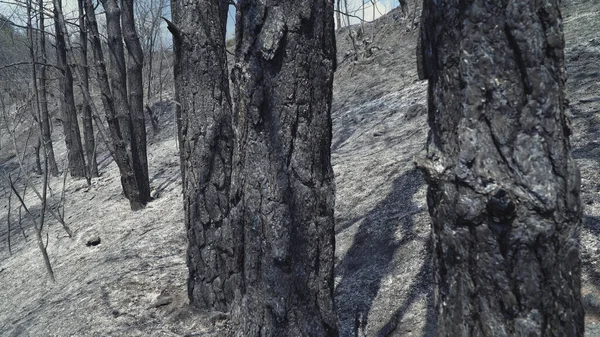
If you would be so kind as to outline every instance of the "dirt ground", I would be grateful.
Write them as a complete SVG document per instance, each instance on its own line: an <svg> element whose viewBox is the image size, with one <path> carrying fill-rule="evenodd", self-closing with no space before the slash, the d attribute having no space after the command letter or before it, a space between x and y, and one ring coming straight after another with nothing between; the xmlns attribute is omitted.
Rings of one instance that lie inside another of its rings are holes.
<svg viewBox="0 0 600 337"><path fill-rule="evenodd" d="M425 185L420 173L414 169L411 158L423 152L427 133L426 110L426 82L418 81L414 57L417 33L411 16L405 18L396 10L364 28L357 35L358 26L353 27L354 34L345 28L338 32L338 69L334 84L332 157L336 179L336 262L335 291L342 336L434 336L436 325L433 315L432 274L430 259L430 222L425 203ZM173 118L173 102L167 99L162 105L167 109L161 116L161 134L149 137L149 156L151 184L159 195L146 209L132 213L121 191L117 168L105 151L100 157L101 175L88 187L85 181L67 179L65 217L76 235L69 239L55 219L48 218L48 250L57 278L56 285L48 281L29 218L23 214L22 230L17 221L16 200L12 198L11 231L12 255L8 252L6 223L8 204L5 174L16 172L16 160L10 146L0 148L0 336L217 336L222 317L210 317L189 308L186 297L185 234L184 230L178 155ZM563 1L569 93L574 130L572 138L573 153L582 171L582 199L585 205L582 251L584 265L583 292L586 309L586 336L600 336L600 216L600 141L594 137L599 134L600 84L600 4L595 0ZM64 182L61 177L51 179L52 192L51 205L57 205ZM64 164L65 151L59 130L55 130L59 166ZM25 200L34 216L39 212L39 202L28 189ZM350 34L356 37L359 60L354 60ZM89 239L101 238L100 245L86 246ZM2 145L11 142L2 130ZM31 180L40 185L41 178L31 175Z"/></svg>

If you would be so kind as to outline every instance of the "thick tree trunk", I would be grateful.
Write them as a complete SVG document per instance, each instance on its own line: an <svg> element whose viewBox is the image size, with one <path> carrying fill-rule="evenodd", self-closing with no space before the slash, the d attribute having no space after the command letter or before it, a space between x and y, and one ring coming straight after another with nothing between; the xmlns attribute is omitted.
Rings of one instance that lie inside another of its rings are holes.
<svg viewBox="0 0 600 337"><path fill-rule="evenodd" d="M96 157L96 149L93 125L93 121L91 107L85 98L82 104L82 115L83 131L85 143L85 151L88 167L88 173L90 177L96 177L99 175ZM78 0L79 18L79 36L81 48L81 72L82 90L89 92L89 75L87 59L88 55L87 26L86 28L84 13L84 0Z"/></svg>
<svg viewBox="0 0 600 337"><path fill-rule="evenodd" d="M338 336L338 328L333 299L334 235L334 190L333 173L330 160L332 83L335 66L335 52L333 2L329 0L283 0L267 5L257 0L238 1L236 36L236 64L234 69L236 145L234 149L234 165L231 218L234 229L242 228L242 236L233 241L241 245L243 262L241 295L232 312L236 336Z"/></svg>
<svg viewBox="0 0 600 337"><path fill-rule="evenodd" d="M570 154L568 118L566 114L564 48L559 0L539 1L520 0L494 1L425 0L422 22L424 72L429 79L429 122L431 130L427 159L420 161L429 178L428 203L433 222L434 251L437 282L438 336L528 336L533 337L584 336L584 318L580 295L581 279L579 240L582 210L579 197L580 178L578 169Z"/></svg>
<svg viewBox="0 0 600 337"><path fill-rule="evenodd" d="M41 62L39 76L39 92L38 96L40 111L39 121L41 124L41 138L48 163L49 174L56 177L59 173L57 164L55 158L51 136L50 123L48 108L46 76L46 64L48 61L46 52L45 35L45 15L43 15L43 0L39 0L38 7L39 13L39 42Z"/></svg>
<svg viewBox="0 0 600 337"><path fill-rule="evenodd" d="M73 93L73 78L71 70L67 60L66 33L63 29L60 19L62 16L62 0L53 0L56 41L57 59L57 66L61 69L60 74L59 87L61 94L60 106L63 114L62 119L63 128L67 150L69 169L72 177L86 177L86 170L83 149Z"/></svg>
<svg viewBox="0 0 600 337"><path fill-rule="evenodd" d="M193 6L185 6L182 1L172 1L171 7L174 24L182 28L174 38L176 100L181 103L177 108L186 225L189 242L187 259L189 271L188 292L191 303L197 307L209 310L229 311L236 291L239 287L240 253L233 248L236 244L233 231L228 220L233 136L231 108L225 49L225 34L228 5L228 0L197 1Z"/></svg>
<svg viewBox="0 0 600 337"><path fill-rule="evenodd" d="M125 196L129 199L131 208L135 210L143 208L146 202L140 195L138 188L138 184L133 167L132 136L130 119L125 89L125 70L122 40L114 35L120 36L119 11L109 13L107 8L107 16L111 16L111 21L107 20L110 32L109 43L112 62L111 62L113 78L112 79L113 85L112 90L109 84L109 78L106 67L99 32L92 1L86 0L86 15L88 26L90 30L92 48L96 65L96 72L102 100L114 148L114 158L119 168L121 178L121 182ZM118 56L120 46L121 57ZM115 13L117 17L115 22Z"/></svg>
<svg viewBox="0 0 600 337"><path fill-rule="evenodd" d="M122 0L122 10L121 21L123 37L127 47L129 58L127 70L127 88L129 108L129 112L131 117L133 142L132 144L134 168L140 194L146 202L150 201L150 192L147 155L146 123L145 123L143 97L143 68L144 60L143 51L136 30L134 16L133 0Z"/></svg>

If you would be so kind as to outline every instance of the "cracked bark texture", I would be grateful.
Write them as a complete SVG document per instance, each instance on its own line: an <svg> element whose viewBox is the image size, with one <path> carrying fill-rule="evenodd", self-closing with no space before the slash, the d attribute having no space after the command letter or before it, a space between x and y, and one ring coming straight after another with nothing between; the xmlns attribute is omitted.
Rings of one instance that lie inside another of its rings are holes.
<svg viewBox="0 0 600 337"><path fill-rule="evenodd" d="M68 38L60 20L64 20L61 0L53 0L53 9L55 26L57 63L59 69L59 89L61 97L60 102L60 109L62 112L62 122L66 145L69 170L72 177L86 177L86 169L83 148L81 138L79 125L74 98L73 81L72 71L67 59L67 48L65 39Z"/></svg>
<svg viewBox="0 0 600 337"><path fill-rule="evenodd" d="M242 250L241 291L232 310L232 320L236 336L254 337L263 336L338 336L338 331L333 299L334 235L334 179L330 160L332 83L335 66L335 48L333 2L329 0L287 0L273 1L243 0L238 2L236 34L236 63L233 70L235 108L234 121L236 139L234 148L231 220L234 228L241 228L242 232L238 240Z"/></svg>
<svg viewBox="0 0 600 337"><path fill-rule="evenodd" d="M174 72L176 100L180 103L177 107L177 115L183 185L185 220L189 244L187 254L187 262L189 271L188 294L191 304L202 309L226 312L230 310L239 281L240 251L235 249L234 233L228 220L229 208L229 195L231 180L233 141L232 112L230 97L225 42L228 0L197 1L193 2L172 0L171 5L173 24L178 27L174 34L174 49L175 61Z"/></svg>
<svg viewBox="0 0 600 337"><path fill-rule="evenodd" d="M434 253L437 289L438 336L584 336L584 315L580 299L581 277L579 239L582 211L579 194L580 182L579 170L571 156L569 141L570 127L565 89L564 46L559 0L534 1L524 0L489 1L424 0L422 23L423 72L429 79L428 91L430 135L427 158L418 163L426 173L429 185L428 204L433 221Z"/></svg>

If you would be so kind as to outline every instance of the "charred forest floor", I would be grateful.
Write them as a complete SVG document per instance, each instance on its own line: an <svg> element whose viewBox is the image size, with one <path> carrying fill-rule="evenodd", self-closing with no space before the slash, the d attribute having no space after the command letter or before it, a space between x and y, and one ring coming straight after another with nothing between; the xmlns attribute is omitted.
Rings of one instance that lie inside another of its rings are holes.
<svg viewBox="0 0 600 337"><path fill-rule="evenodd" d="M208 316L189 307L186 295L185 232L184 228L179 165L172 101L157 102L154 110L165 111L160 116L161 132L156 135L149 134L149 156L151 184L159 196L143 210L132 213L121 191L117 167L105 150L99 154L101 177L93 179L91 187L83 180L66 179L64 214L75 235L71 239L51 215L47 215L47 247L57 280L55 284L49 282L35 238L31 220L24 212L19 226L16 197L11 197L11 254L8 249L8 186L4 177L9 173L16 176L18 164L7 134L0 133L3 145L0 151L0 336L216 336L226 321L223 316ZM336 245L335 294L342 336L434 336L436 324L433 312L433 284L430 257L430 221L425 202L426 187L423 179L412 163L413 157L423 153L428 130L426 111L426 82L418 81L415 60L418 14L413 23L412 8L407 18L397 9L372 23L340 29L337 34L338 64L334 85L332 157L336 180ZM600 35L600 4L595 0L565 0L563 4L569 93L574 133L571 138L573 153L582 171L582 200L585 206L582 236L583 295L586 312L586 336L600 336L600 159ZM56 207L63 188L63 176L51 179L50 207ZM30 189L26 189L25 200L34 218L40 213L40 204ZM59 167L67 154L57 125L54 134ZM41 177L28 173L29 178L36 186L41 186ZM90 240L100 238L100 244L87 246ZM26 139L22 130L19 141Z"/></svg>

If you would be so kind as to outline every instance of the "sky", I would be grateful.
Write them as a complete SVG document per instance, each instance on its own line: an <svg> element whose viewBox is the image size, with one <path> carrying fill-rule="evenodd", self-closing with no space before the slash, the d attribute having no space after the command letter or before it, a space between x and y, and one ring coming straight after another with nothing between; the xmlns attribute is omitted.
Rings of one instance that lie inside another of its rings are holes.
<svg viewBox="0 0 600 337"><path fill-rule="evenodd" d="M362 15L362 10L361 3L365 2L365 21L371 21L385 14L394 8L399 6L399 0L376 0L375 15L373 18L373 8L370 0L348 0L348 11L352 14L361 17ZM227 29L227 37L228 39L233 37L235 24L235 7L230 6L229 11ZM357 24L361 21L356 18L350 18L350 24Z"/></svg>
<svg viewBox="0 0 600 337"><path fill-rule="evenodd" d="M365 1L365 21L371 21L388 12L399 5L399 0L376 0L375 15L373 17L373 8L370 0L348 0L348 9L351 14L358 16L362 16L362 9L361 4ZM0 3L0 14L8 17L17 23L25 10L19 9L14 5L18 2L22 4L23 0L2 0ZM77 17L77 0L63 0L63 4L64 14L67 19L72 19ZM235 7L230 6L227 25L227 39L232 38L234 34L235 18ZM171 45L170 36L166 28L164 21L161 28L163 38L165 45ZM356 18L350 18L350 24L356 24L361 22ZM165 13L165 17L170 17L168 8ZM51 0L46 0L49 8L51 7Z"/></svg>

